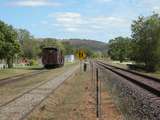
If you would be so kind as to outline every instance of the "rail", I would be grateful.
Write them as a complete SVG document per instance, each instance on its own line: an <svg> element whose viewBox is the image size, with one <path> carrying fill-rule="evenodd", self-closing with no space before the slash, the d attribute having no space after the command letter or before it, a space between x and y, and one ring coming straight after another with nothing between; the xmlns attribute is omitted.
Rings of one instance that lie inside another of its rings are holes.
<svg viewBox="0 0 160 120"><path fill-rule="evenodd" d="M160 97L160 79L146 75L140 73L125 69L121 68L111 65L108 64L101 61L96 61L97 64L102 67L109 70L118 75L124 78L137 85L146 90L159 97Z"/></svg>

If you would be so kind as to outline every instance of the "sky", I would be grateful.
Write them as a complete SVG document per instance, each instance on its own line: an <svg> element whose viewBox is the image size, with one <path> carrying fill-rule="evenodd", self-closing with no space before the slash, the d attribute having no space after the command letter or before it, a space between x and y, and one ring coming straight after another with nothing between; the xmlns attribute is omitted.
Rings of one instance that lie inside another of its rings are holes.
<svg viewBox="0 0 160 120"><path fill-rule="evenodd" d="M106 42L109 40L119 36L130 37L131 33L131 27L132 21L137 19L139 15L143 16L147 16L151 15L154 11L160 14L160 0L0 0L0 20L12 25L16 28L27 29L31 34L37 38L41 38L48 37L64 39L75 38L96 40Z"/></svg>

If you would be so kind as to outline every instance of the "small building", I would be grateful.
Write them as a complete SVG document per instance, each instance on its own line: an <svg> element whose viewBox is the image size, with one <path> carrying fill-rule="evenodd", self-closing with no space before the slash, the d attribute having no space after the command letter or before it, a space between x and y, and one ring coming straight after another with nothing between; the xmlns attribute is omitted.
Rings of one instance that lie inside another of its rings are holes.
<svg viewBox="0 0 160 120"><path fill-rule="evenodd" d="M65 62L74 62L75 60L75 56L73 55L65 55Z"/></svg>

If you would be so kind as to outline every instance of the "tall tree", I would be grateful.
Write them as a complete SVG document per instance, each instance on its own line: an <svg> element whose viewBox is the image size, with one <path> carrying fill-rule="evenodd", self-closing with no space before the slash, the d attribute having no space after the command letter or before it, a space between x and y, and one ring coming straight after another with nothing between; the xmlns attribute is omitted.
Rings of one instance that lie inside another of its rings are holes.
<svg viewBox="0 0 160 120"><path fill-rule="evenodd" d="M110 40L108 45L109 49L108 50L108 55L112 58L110 59L116 60L120 60L118 61L123 62L125 60L130 58L131 46L131 40L130 38L118 37L117 38Z"/></svg>
<svg viewBox="0 0 160 120"><path fill-rule="evenodd" d="M2 59L6 59L7 63L9 68L13 67L13 58L16 54L20 52L20 48L19 44L17 40L17 33L15 29L10 25L5 24L3 21L0 21L0 44L1 42L0 49L0 58Z"/></svg>
<svg viewBox="0 0 160 120"><path fill-rule="evenodd" d="M63 41L62 42L63 46L64 44L65 52L64 53L65 55L70 54L75 54L76 48L72 47L74 46L69 43L71 42Z"/></svg>
<svg viewBox="0 0 160 120"><path fill-rule="evenodd" d="M17 31L18 35L18 39L21 46L22 52L22 56L27 58L30 59L36 59L40 53L40 43L39 41L34 39L34 38L30 33L30 32L24 29L18 29Z"/></svg>
<svg viewBox="0 0 160 120"><path fill-rule="evenodd" d="M133 50L134 48L132 59L138 62L145 63L146 69L148 71L155 71L158 65L159 63L160 65L160 18L158 14L153 14L153 15L146 18L142 17L139 17L138 20L135 20L132 25L132 34L133 42L132 40L133 46Z"/></svg>

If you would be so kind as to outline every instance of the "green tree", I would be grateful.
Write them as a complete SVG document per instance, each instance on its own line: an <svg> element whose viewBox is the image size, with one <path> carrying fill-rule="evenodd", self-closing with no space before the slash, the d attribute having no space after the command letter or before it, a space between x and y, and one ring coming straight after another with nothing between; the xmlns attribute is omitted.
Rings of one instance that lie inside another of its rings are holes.
<svg viewBox="0 0 160 120"><path fill-rule="evenodd" d="M30 32L24 29L18 29L17 31L18 35L18 39L21 46L22 52L21 54L23 55L21 56L29 59L36 59L39 55L41 50L40 49L40 41L36 40L30 33Z"/></svg>
<svg viewBox="0 0 160 120"><path fill-rule="evenodd" d="M136 62L145 63L146 69L148 71L155 71L160 63L160 18L158 14L153 14L153 15L146 18L143 17L139 17L138 20L133 21L132 28L132 36L133 40L132 41L134 50L132 55L132 59L136 61Z"/></svg>
<svg viewBox="0 0 160 120"><path fill-rule="evenodd" d="M64 52L65 55L70 54L75 54L76 48L72 47L74 46L72 45L68 42L67 41L63 42L62 40L62 45L63 43L65 50L65 54Z"/></svg>
<svg viewBox="0 0 160 120"><path fill-rule="evenodd" d="M63 43L62 42L62 41L56 39L50 38L46 38L42 40L44 41L41 42L41 49L44 47L56 47L60 49L64 52L65 52L65 47Z"/></svg>
<svg viewBox="0 0 160 120"><path fill-rule="evenodd" d="M13 67L13 59L16 54L20 52L20 48L19 44L17 40L17 33L15 29L10 25L5 24L3 21L0 21L0 44L1 42L0 47L0 58L2 59L6 59L6 61L8 65L9 68Z"/></svg>
<svg viewBox="0 0 160 120"><path fill-rule="evenodd" d="M131 50L131 40L130 38L118 37L117 38L110 40L108 46L109 47L108 50L108 55L112 58L110 59L116 60L120 60L118 61L122 62L127 59L129 59L130 54Z"/></svg>
<svg viewBox="0 0 160 120"><path fill-rule="evenodd" d="M94 52L92 56L94 58L102 58L103 56L102 52L100 51L96 51L98 52Z"/></svg>

